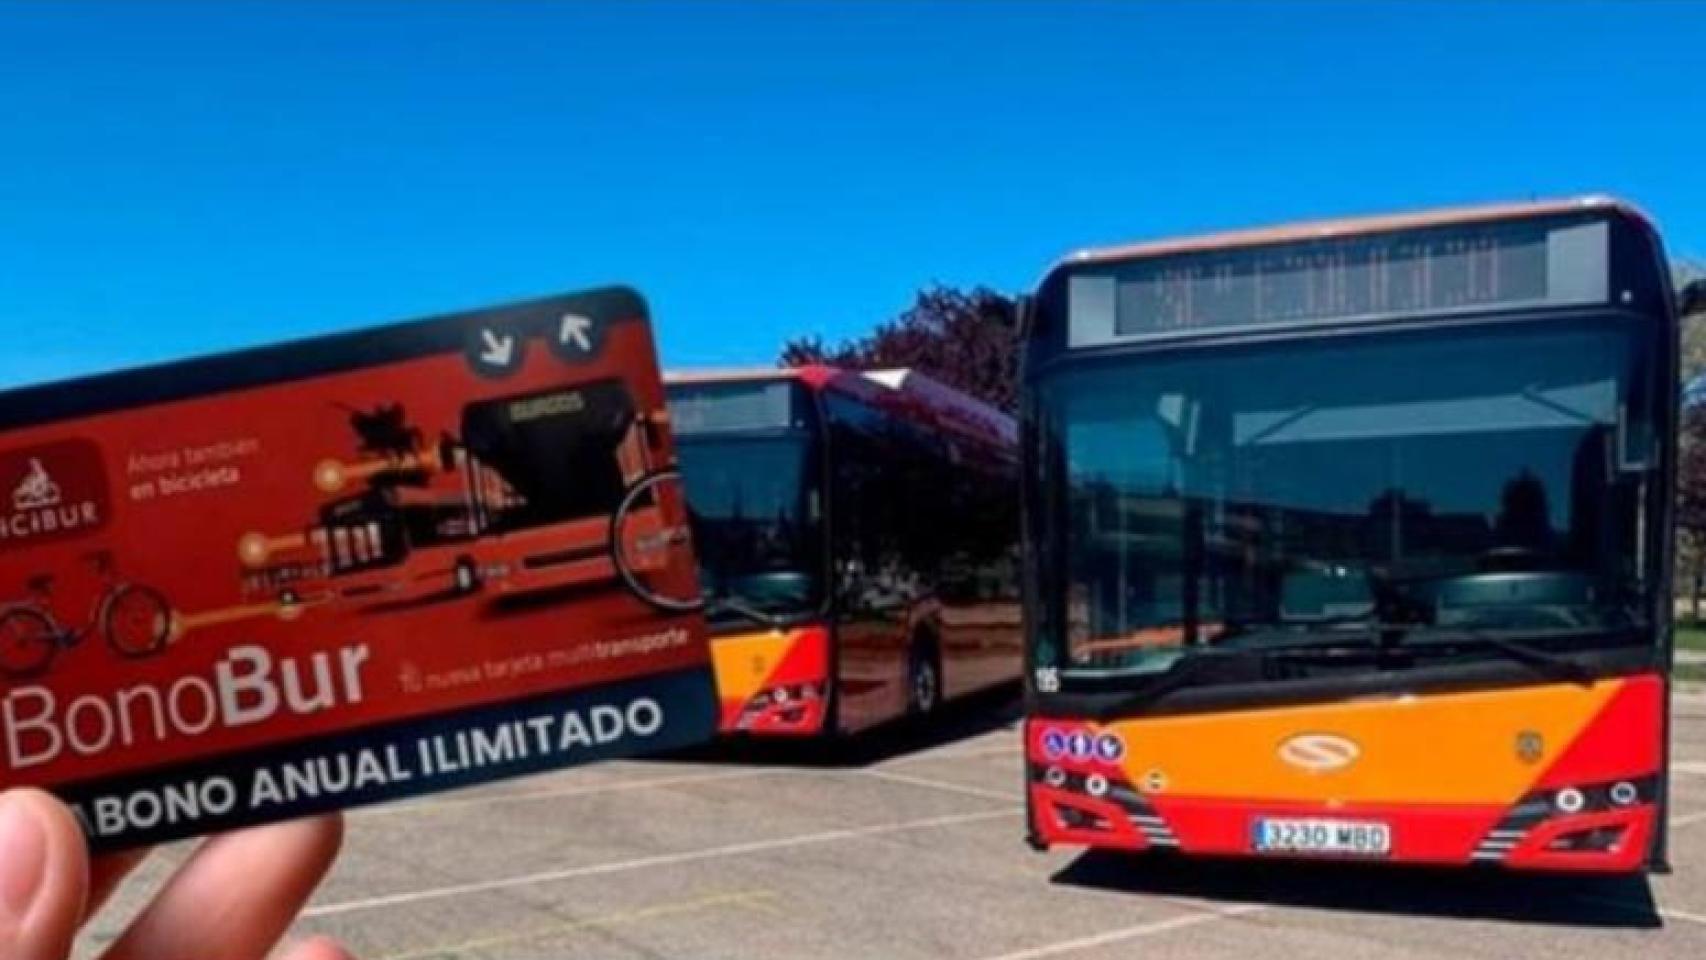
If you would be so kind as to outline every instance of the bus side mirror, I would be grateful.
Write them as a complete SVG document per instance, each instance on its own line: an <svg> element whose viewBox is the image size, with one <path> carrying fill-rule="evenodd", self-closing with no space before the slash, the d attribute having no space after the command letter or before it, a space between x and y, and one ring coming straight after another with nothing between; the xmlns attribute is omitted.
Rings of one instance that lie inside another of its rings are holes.
<svg viewBox="0 0 1706 960"><path fill-rule="evenodd" d="M1694 280L1684 285L1677 295L1678 316L1686 318L1696 313L1706 313L1706 278Z"/></svg>

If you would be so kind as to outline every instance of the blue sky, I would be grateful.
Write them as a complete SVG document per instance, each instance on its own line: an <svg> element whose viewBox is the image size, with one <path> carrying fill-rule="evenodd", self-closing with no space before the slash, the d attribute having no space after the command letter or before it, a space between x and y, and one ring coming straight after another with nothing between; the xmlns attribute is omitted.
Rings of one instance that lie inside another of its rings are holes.
<svg viewBox="0 0 1706 960"><path fill-rule="evenodd" d="M1062 3L622 3L55 4L0 1L0 325L15 346L0 352L0 385L52 378L619 281L637 284L652 300L666 364L769 363L788 334L853 335L895 312L928 282L1025 288L1056 255L1083 245L1304 217L1590 191L1623 193L1656 215L1676 254L1706 255L1706 7L1676 3L1449 5Z"/></svg>

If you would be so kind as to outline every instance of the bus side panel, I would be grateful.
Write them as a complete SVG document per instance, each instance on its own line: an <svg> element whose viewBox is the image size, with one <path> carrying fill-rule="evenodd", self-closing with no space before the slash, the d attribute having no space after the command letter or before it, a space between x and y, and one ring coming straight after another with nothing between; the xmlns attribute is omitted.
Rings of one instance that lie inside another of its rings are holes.
<svg viewBox="0 0 1706 960"><path fill-rule="evenodd" d="M1173 846L1191 854L1251 855L1265 820L1284 819L1387 826L1391 847L1377 856L1403 862L1500 865L1521 869L1632 872L1645 864L1661 807L1659 795L1665 679L1652 674L1627 678L1386 700L1129 720L1104 724L1032 719L1026 731L1034 831L1042 841L1139 849Z"/></svg>
<svg viewBox="0 0 1706 960"><path fill-rule="evenodd" d="M833 391L822 394L830 457L830 505L837 618L836 655L838 722L845 732L863 730L907 715L911 699L910 670L917 658L935 658L941 695L952 697L1016 678L1021 668L1022 633L1019 622L1017 472L1008 450L993 451L963 438L954 438L923 422Z"/></svg>
<svg viewBox="0 0 1706 960"><path fill-rule="evenodd" d="M844 615L837 628L837 712L841 729L846 732L858 732L901 717L906 711L906 670L910 636L905 617L897 611L887 611L868 605L862 613Z"/></svg>
<svg viewBox="0 0 1706 960"><path fill-rule="evenodd" d="M1018 469L1006 450L963 446L934 464L932 475L925 477L917 522L936 531L932 621L940 641L943 694L950 699L1018 680L1022 669L1023 635L1020 595L1020 550Z"/></svg>
<svg viewBox="0 0 1706 960"><path fill-rule="evenodd" d="M962 607L945 605L941 614L944 692L950 698L966 695L1018 680L1021 672L1022 648L1021 612L1017 601L998 600Z"/></svg>
<svg viewBox="0 0 1706 960"><path fill-rule="evenodd" d="M905 679L911 610L920 581L908 526L911 501L910 471L904 468L906 447L897 439L885 414L836 390L820 393L828 439L832 575L836 597L835 656L837 722L841 732L857 732L899 717L905 710Z"/></svg>

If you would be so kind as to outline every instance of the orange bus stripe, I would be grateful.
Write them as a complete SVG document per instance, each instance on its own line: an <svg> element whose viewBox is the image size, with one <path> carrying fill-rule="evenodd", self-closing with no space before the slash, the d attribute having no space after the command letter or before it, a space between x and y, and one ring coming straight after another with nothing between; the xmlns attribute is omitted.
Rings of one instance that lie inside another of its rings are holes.
<svg viewBox="0 0 1706 960"><path fill-rule="evenodd" d="M1123 767L1133 784L1161 783L1156 801L1173 795L1206 799L1260 798L1323 804L1381 803L1507 805L1529 791L1628 681L1613 678L1588 685L1558 684L1512 689L1418 696L1120 721L1108 726L1125 741ZM1354 759L1338 767L1310 769L1282 759L1280 747L1292 738L1312 734L1343 738L1355 745Z"/></svg>

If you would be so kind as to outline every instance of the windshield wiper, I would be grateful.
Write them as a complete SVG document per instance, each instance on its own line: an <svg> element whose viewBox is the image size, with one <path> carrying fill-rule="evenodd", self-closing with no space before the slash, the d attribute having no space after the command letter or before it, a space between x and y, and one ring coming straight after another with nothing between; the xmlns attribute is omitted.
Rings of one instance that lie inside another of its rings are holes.
<svg viewBox="0 0 1706 960"><path fill-rule="evenodd" d="M705 611L709 617L721 612L731 612L764 626L780 629L787 621L782 618L767 612L735 596L730 595L713 598L708 598Z"/></svg>
<svg viewBox="0 0 1706 960"><path fill-rule="evenodd" d="M1378 659L1407 653L1422 655L1477 646L1496 651L1551 678L1586 685L1596 678L1590 669L1569 657L1519 641L1467 627L1441 629L1425 624L1394 622L1364 621L1339 636L1312 634L1282 642L1231 648L1195 648L1176 661L1172 666L1118 700L1097 710L1097 719L1105 722L1131 715L1151 703L1220 671L1224 675L1215 682L1262 681L1267 663L1343 657L1369 657ZM1629 631L1605 630L1593 631L1595 636L1616 637ZM1422 637L1408 638L1416 630L1439 631Z"/></svg>
<svg viewBox="0 0 1706 960"><path fill-rule="evenodd" d="M1281 643L1231 647L1191 647L1164 672L1154 675L1146 683L1098 711L1098 718L1107 721L1132 714L1152 702L1196 683L1217 672L1216 683L1256 682L1267 679L1268 664L1277 661L1326 657L1379 656L1380 649L1369 642L1367 634L1351 631L1342 636L1308 636Z"/></svg>
<svg viewBox="0 0 1706 960"><path fill-rule="evenodd" d="M1509 659L1528 665L1547 675L1570 682L1587 683L1593 680L1593 673L1573 659L1523 642L1469 627L1437 628L1427 623L1397 622L1370 620L1357 625L1368 631L1362 637L1383 653L1407 652L1416 653L1472 647L1483 647L1502 653ZM1416 630L1429 631L1428 635L1411 639Z"/></svg>
<svg viewBox="0 0 1706 960"><path fill-rule="evenodd" d="M1131 715L1150 703L1172 692L1190 685L1215 668L1231 668L1252 674L1238 679L1259 679L1264 654L1257 649L1217 650L1198 649L1180 658L1168 669L1116 701L1099 709L1096 718L1103 723Z"/></svg>
<svg viewBox="0 0 1706 960"><path fill-rule="evenodd" d="M1456 628L1437 635L1411 640L1404 639L1408 629L1396 631L1395 639L1401 648L1414 652L1426 651L1431 648L1447 650L1469 646L1489 648L1505 654L1509 659L1523 663L1557 679L1583 684L1591 683L1594 678L1592 671L1571 658L1515 640L1468 628Z"/></svg>

